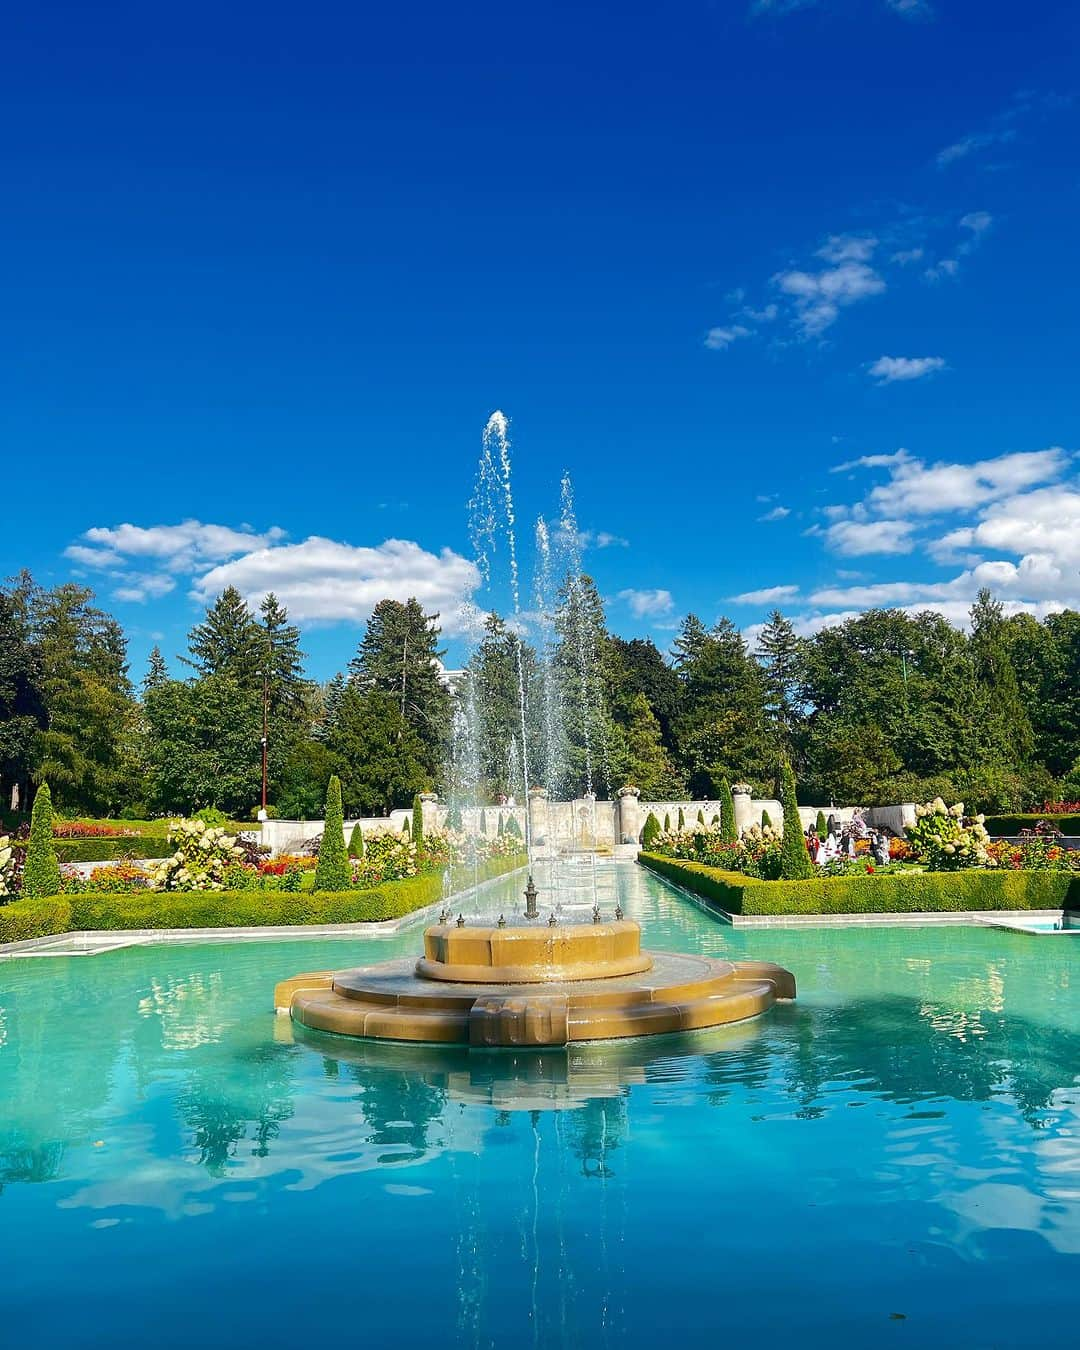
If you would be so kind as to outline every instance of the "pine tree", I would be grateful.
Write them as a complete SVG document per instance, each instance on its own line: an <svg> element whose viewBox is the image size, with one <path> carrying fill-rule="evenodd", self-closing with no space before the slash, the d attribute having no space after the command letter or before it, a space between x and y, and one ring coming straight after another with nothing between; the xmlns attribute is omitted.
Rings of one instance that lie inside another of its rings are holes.
<svg viewBox="0 0 1080 1350"><path fill-rule="evenodd" d="M790 763L785 759L781 765L781 796L783 807L783 835L781 843L781 878L787 880L807 879L815 875L815 870L807 849L797 805L795 778Z"/></svg>
<svg viewBox="0 0 1080 1350"><path fill-rule="evenodd" d="M765 717L777 752L790 757L793 751L800 721L799 687L800 671L800 642L790 621L778 610L773 610L759 635L756 654L763 671L763 688Z"/></svg>
<svg viewBox="0 0 1080 1350"><path fill-rule="evenodd" d="M224 589L207 611L204 621L191 629L188 640L190 656L185 660L202 676L213 674L231 676L243 689L259 688L264 646L259 624L236 587L229 586Z"/></svg>
<svg viewBox="0 0 1080 1350"><path fill-rule="evenodd" d="M53 824L51 794L47 783L43 782L38 788L32 809L31 826L22 881L22 892L25 898L42 898L59 894L61 890L61 876L53 836Z"/></svg>
<svg viewBox="0 0 1080 1350"><path fill-rule="evenodd" d="M314 890L335 892L349 890L352 884L351 869L345 843L340 779L334 774L329 781L326 798L323 835L320 845L314 883Z"/></svg>
<svg viewBox="0 0 1080 1350"><path fill-rule="evenodd" d="M660 823L654 813L650 811L647 816L641 835L641 846L648 851L661 831Z"/></svg>
<svg viewBox="0 0 1080 1350"><path fill-rule="evenodd" d="M627 781L638 787L646 800L682 795L684 787L678 780L674 765L662 742L660 724L644 694L638 692L630 699L625 721L626 765Z"/></svg>
<svg viewBox="0 0 1080 1350"><path fill-rule="evenodd" d="M148 659L147 671L142 684L142 690L144 695L152 689L155 689L166 683L169 677L167 667L159 646L155 645L151 650Z"/></svg>
<svg viewBox="0 0 1080 1350"><path fill-rule="evenodd" d="M732 792L728 780L723 778L720 785L720 825L721 841L726 844L733 844L738 842L738 833Z"/></svg>
<svg viewBox="0 0 1080 1350"><path fill-rule="evenodd" d="M348 854L350 858L359 859L363 858L364 854L364 839L362 830L359 823L355 823L351 832L348 847Z"/></svg>
<svg viewBox="0 0 1080 1350"><path fill-rule="evenodd" d="M417 871L422 870L426 857L423 822L423 807L419 794L414 796L412 811L412 840L415 846Z"/></svg>

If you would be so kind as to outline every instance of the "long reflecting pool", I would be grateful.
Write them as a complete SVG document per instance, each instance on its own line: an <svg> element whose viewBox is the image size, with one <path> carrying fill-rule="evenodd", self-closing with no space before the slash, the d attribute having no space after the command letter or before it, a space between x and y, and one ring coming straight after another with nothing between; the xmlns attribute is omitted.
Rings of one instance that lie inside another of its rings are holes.
<svg viewBox="0 0 1080 1350"><path fill-rule="evenodd" d="M970 927L732 931L632 864L597 868L600 901L644 922L647 946L773 960L796 972L800 998L753 1022L690 1037L599 1045L568 1053L452 1052L299 1038L271 1009L274 982L300 970L362 963L417 950L420 924L391 938L189 944L0 962L0 1224L5 1254L0 1323L5 1344L55 1346L357 1345L714 1346L738 1340L789 1346L882 1345L974 1347L1080 1344L1080 952L1072 942ZM592 870L560 892L567 914L592 908ZM473 903L493 915L517 905L518 877Z"/></svg>

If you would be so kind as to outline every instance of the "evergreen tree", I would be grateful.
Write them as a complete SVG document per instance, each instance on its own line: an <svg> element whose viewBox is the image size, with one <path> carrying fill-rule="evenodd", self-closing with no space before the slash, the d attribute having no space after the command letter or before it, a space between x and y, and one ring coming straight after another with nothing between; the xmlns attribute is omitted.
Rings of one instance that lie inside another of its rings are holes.
<svg viewBox="0 0 1080 1350"><path fill-rule="evenodd" d="M771 828L772 824L771 819L767 810L763 809L761 816L761 825L762 829Z"/></svg>
<svg viewBox="0 0 1080 1350"><path fill-rule="evenodd" d="M627 781L638 787L646 799L655 799L682 795L685 789L678 779L671 757L663 746L659 722L643 693L637 693L631 698L625 733Z"/></svg>
<svg viewBox="0 0 1080 1350"><path fill-rule="evenodd" d="M665 813L664 822L664 829L665 833L670 833L671 829L671 822L670 813Z"/></svg>
<svg viewBox="0 0 1080 1350"><path fill-rule="evenodd" d="M342 672L338 672L322 688L322 713L313 730L314 737L325 742L331 737L335 729L346 687L346 678Z"/></svg>
<svg viewBox="0 0 1080 1350"><path fill-rule="evenodd" d="M720 784L720 825L721 841L726 844L735 844L738 840L738 835L733 796L728 780L724 777Z"/></svg>
<svg viewBox="0 0 1080 1350"><path fill-rule="evenodd" d="M479 833L482 837L486 837L487 831L487 823L486 812L482 807L481 809L479 819Z"/></svg>
<svg viewBox="0 0 1080 1350"><path fill-rule="evenodd" d="M430 783L425 747L417 727L402 719L399 703L393 695L377 688L365 691L351 682L343 693L339 710L326 742L342 782L343 798L351 815L388 814L390 810L410 804L417 791Z"/></svg>
<svg viewBox="0 0 1080 1350"><path fill-rule="evenodd" d="M678 676L651 640L636 638L629 641L613 636L611 642L614 663L621 672L618 688L613 693L615 719L626 727L632 721L634 700L637 695L643 695L657 721L663 746L670 753L674 750L673 726L679 710L681 687Z"/></svg>
<svg viewBox="0 0 1080 1350"><path fill-rule="evenodd" d="M359 859L363 858L364 854L364 839L362 830L359 823L355 823L351 832L348 847L348 854L350 858Z"/></svg>
<svg viewBox="0 0 1080 1350"><path fill-rule="evenodd" d="M158 688L165 683L169 678L167 666L159 646L155 645L151 650L148 659L147 671L142 684L142 690L144 697L150 690Z"/></svg>
<svg viewBox="0 0 1080 1350"><path fill-rule="evenodd" d="M323 833L320 845L314 883L314 890L335 892L349 890L352 885L351 869L345 844L341 786L338 776L331 776L327 789Z"/></svg>
<svg viewBox="0 0 1080 1350"><path fill-rule="evenodd" d="M256 688L243 688L229 675L210 675L188 682L171 679L146 691L143 703L148 800L156 811L190 815L204 808L216 808L228 814L245 815L259 798L261 770L259 744L261 701ZM271 773L278 774L284 748L272 742L269 747ZM322 789L311 814L316 814L322 799Z"/></svg>
<svg viewBox="0 0 1080 1350"><path fill-rule="evenodd" d="M758 637L757 656L763 670L763 690L765 719L776 754L789 757L794 753L801 722L799 692L801 669L800 644L792 624L779 610L773 610Z"/></svg>
<svg viewBox="0 0 1080 1350"><path fill-rule="evenodd" d="M584 574L569 575L560 591L554 621L558 641L553 656L553 669L558 685L565 735L565 750L561 781L552 785L557 795L578 796L589 790L610 795L612 782L626 780L626 757L623 733L612 715L613 696L624 674L607 629L602 600L592 578Z"/></svg>
<svg viewBox="0 0 1080 1350"><path fill-rule="evenodd" d="M48 784L43 782L37 789L32 810L31 825L22 880L22 895L27 898L42 898L59 894L61 890L61 876L54 843L51 795Z"/></svg>
<svg viewBox="0 0 1080 1350"><path fill-rule="evenodd" d="M699 808L697 815L697 821L703 826L706 824L703 809Z"/></svg>
<svg viewBox="0 0 1080 1350"><path fill-rule="evenodd" d="M1015 766L1027 763L1034 749L1034 738L1029 717L1023 704L1013 663L1003 605L994 599L988 589L982 588L970 611L972 652L982 700L983 723L990 742L1003 750L1008 761Z"/></svg>
<svg viewBox="0 0 1080 1350"><path fill-rule="evenodd" d="M207 611L205 620L192 628L189 634L189 656L185 661L201 675L228 675L246 690L259 688L264 658L264 640L257 621L238 590L230 585L224 589Z"/></svg>
<svg viewBox="0 0 1080 1350"><path fill-rule="evenodd" d="M816 819L815 826L815 831L819 839L823 841L826 838L828 831L827 819L823 811L819 809Z"/></svg>
<svg viewBox="0 0 1080 1350"><path fill-rule="evenodd" d="M521 692L519 682L519 657L525 681L526 725L529 747L539 747L543 739L538 720L543 704L540 694L540 677L535 650L507 628L498 615L490 614L485 621L483 636L470 657L466 672L473 706L476 710L479 765L482 791L495 796L522 793L527 786L521 781L520 748L522 737ZM542 765L529 763L529 771L533 784L544 775Z"/></svg>
<svg viewBox="0 0 1080 1350"><path fill-rule="evenodd" d="M641 845L647 852L651 847L661 831L660 822L651 810L647 816L641 835Z"/></svg>
<svg viewBox="0 0 1080 1350"><path fill-rule="evenodd" d="M436 781L442 769L443 754L450 722L450 697L440 678L442 652L439 648L438 615L426 615L416 598L403 603L386 599L376 604L356 654L349 666L350 681L366 694L379 693L394 700L398 710L397 737L402 740L408 727L413 733L413 750L419 752L423 774L429 784Z"/></svg>
<svg viewBox="0 0 1080 1350"><path fill-rule="evenodd" d="M46 724L47 716L43 688L42 654L32 640L28 618L24 608L13 595L0 589L0 810L10 805L12 788L17 787L22 801L27 802L31 777L35 764L38 734Z"/></svg>
<svg viewBox="0 0 1080 1350"><path fill-rule="evenodd" d="M815 869L806 846L797 804L795 778L789 762L785 759L781 765L781 797L783 808L783 834L781 844L781 878L787 880L807 879L815 875Z"/></svg>
<svg viewBox="0 0 1080 1350"><path fill-rule="evenodd" d="M677 828L680 833L684 831L685 827L685 817L683 808L681 806L678 810L677 821Z"/></svg>

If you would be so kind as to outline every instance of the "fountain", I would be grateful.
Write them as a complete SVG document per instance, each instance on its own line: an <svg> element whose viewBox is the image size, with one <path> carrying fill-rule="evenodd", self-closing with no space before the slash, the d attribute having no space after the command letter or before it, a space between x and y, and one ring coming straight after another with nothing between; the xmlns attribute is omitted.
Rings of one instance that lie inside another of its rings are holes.
<svg viewBox="0 0 1080 1350"><path fill-rule="evenodd" d="M600 701L596 658L582 620L580 536L568 476L561 483L561 512L557 536L564 554L573 703L582 719L586 803L591 803L591 922L567 923L561 921L559 862L550 849L552 906L544 919L532 871L539 854L532 826L531 799L545 793L531 782L530 765L541 765L551 787L563 776L561 756L566 731L555 692L551 605L552 541L544 521L537 525L538 565L535 593L541 637L542 745L532 746L522 630L530 617L522 613L509 440L505 416L495 412L486 426L470 524L479 573L490 586L495 559L504 555L516 652L518 730L508 748L508 774L519 783L525 810L524 844L529 863L524 909L511 924L501 915L496 924L453 917L446 892L438 922L424 929L424 955L338 972L322 971L298 975L277 985L274 1006L303 1028L361 1039L480 1047L547 1046L698 1030L755 1017L779 999L795 998L795 981L789 971L766 962L722 960L698 955L649 952L641 948L641 928L616 905L613 919L605 921L600 909L596 875L595 751L605 779L609 778L606 747L592 744L589 722ZM448 777L453 803L471 794L474 814L480 807L476 738L477 712L471 686L456 709ZM475 628L487 617L476 609Z"/></svg>

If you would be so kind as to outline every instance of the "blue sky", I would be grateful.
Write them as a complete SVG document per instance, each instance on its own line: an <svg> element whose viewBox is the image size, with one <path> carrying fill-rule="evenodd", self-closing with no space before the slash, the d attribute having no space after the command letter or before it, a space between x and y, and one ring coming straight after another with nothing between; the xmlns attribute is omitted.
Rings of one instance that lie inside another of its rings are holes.
<svg viewBox="0 0 1080 1350"><path fill-rule="evenodd" d="M0 76L5 208L0 218L0 442L9 494L0 554L4 574L29 566L42 582L85 579L130 630L135 675L154 639L172 656L215 588L276 589L303 625L312 673L324 677L347 661L374 598L415 593L449 615L474 584L465 514L483 424L494 407L511 416L520 516L555 511L560 471L573 474L587 555L617 632L650 632L665 646L682 614L729 615L750 631L776 600L807 632L872 603L938 608L959 621L980 583L1034 613L1080 602L1080 498L1076 386L1080 177L1080 12L1074 4L891 0L684 2L676 5L407 6L36 6L8 15Z"/></svg>

